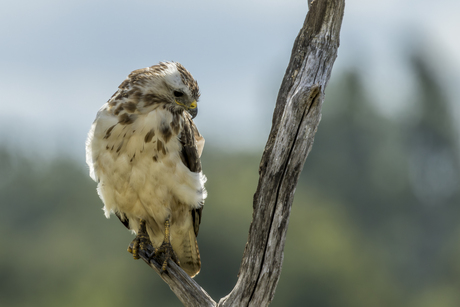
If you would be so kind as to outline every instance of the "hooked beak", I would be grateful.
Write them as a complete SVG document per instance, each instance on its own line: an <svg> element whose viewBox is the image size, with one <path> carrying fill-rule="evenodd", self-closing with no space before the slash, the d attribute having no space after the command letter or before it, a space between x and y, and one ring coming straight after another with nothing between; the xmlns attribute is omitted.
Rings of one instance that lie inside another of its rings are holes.
<svg viewBox="0 0 460 307"><path fill-rule="evenodd" d="M185 108L189 113L192 117L192 119L195 118L198 113L198 109L196 100L191 103L190 106L186 106L186 105L181 103L177 100L175 100L176 104L177 104Z"/></svg>
<svg viewBox="0 0 460 307"><path fill-rule="evenodd" d="M193 108L195 109L189 109L187 110L191 116L193 120L197 115L198 113L198 107Z"/></svg>

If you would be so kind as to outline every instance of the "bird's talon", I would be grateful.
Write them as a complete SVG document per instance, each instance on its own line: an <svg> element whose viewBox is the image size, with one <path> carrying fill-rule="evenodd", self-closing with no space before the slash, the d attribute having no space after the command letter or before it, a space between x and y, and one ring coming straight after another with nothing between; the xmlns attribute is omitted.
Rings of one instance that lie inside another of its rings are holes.
<svg viewBox="0 0 460 307"><path fill-rule="evenodd" d="M167 265L167 261L166 259L163 263L161 270L161 273L164 273L166 270Z"/></svg>
<svg viewBox="0 0 460 307"><path fill-rule="evenodd" d="M146 231L145 222L145 220L140 220L140 224L138 232L136 236L129 246L128 247L127 251L133 254L133 258L136 260L140 258L139 254L139 250L142 250L148 253L148 248L152 245L149 237Z"/></svg>
<svg viewBox="0 0 460 307"><path fill-rule="evenodd" d="M180 266L180 263L176 254L172 247L172 245L168 242L163 242L163 243L160 247L155 249L156 250L152 253L152 257L159 258L161 259L159 260L163 260L162 266L160 272L163 273L166 271L167 267L167 263L170 258L172 260Z"/></svg>

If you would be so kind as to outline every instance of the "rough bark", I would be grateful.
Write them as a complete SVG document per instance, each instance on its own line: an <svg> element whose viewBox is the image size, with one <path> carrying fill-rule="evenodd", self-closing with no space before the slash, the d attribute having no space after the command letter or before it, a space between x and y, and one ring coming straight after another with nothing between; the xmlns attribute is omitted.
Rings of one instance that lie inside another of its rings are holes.
<svg viewBox="0 0 460 307"><path fill-rule="evenodd" d="M216 302L191 278L175 263L171 259L168 263L167 271L163 273L160 273L163 260L161 259L161 264L157 263L154 259L149 260L144 250L140 250L139 253L140 257L153 269L154 269L169 286L183 304L188 307L212 307L216 306Z"/></svg>
<svg viewBox="0 0 460 307"><path fill-rule="evenodd" d="M315 134L321 118L321 109L324 98L324 92L330 76L339 45L339 37L345 4L345 0L313 0L303 26L295 41L290 60L278 96L272 121L272 127L259 168L259 184L253 200L254 213L237 283L231 293L220 300L218 304L194 281L175 264L169 261L167 272L160 275L185 306L267 306L273 299L282 268L284 247L289 218L296 185L307 156L313 144ZM160 267L154 260L148 264L158 272ZM148 262L147 258L141 252L141 257Z"/></svg>

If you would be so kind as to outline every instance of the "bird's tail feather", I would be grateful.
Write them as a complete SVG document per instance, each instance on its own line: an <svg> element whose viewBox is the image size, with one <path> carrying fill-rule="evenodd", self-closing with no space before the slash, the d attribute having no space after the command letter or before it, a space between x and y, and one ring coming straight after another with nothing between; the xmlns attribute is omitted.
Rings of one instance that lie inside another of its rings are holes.
<svg viewBox="0 0 460 307"><path fill-rule="evenodd" d="M171 242L173 248L177 255L180 262L181 267L190 277L194 277L200 272L201 266L201 262L199 250L197 240L193 229L191 229L186 233L179 237L174 237L174 241Z"/></svg>

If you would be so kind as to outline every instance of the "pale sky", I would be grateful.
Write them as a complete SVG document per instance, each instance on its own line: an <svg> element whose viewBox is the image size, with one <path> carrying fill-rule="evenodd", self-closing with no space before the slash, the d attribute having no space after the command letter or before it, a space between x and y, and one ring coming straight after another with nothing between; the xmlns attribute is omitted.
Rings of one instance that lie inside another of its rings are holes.
<svg viewBox="0 0 460 307"><path fill-rule="evenodd" d="M27 151L53 152L63 150L83 160L85 138L98 109L107 101L127 75L134 69L150 66L164 60L180 61L198 81L202 93L196 122L208 145L223 146L234 149L254 148L262 150L271 124L271 116L279 86L288 62L294 40L303 23L307 10L306 1L289 0L251 1L172 0L166 1L138 0L130 1L19 0L3 1L0 13L0 80L1 84L0 141L17 144ZM332 80L351 67L358 66L376 96L383 113L389 116L410 107L404 103L413 81L405 66L404 57L411 47L420 45L425 48L449 89L451 97L459 97L460 63L460 41L457 34L460 29L460 0L443 0L435 2L426 0L387 1L347 0L338 57L332 75ZM456 103L455 115L459 118L460 110Z"/></svg>

